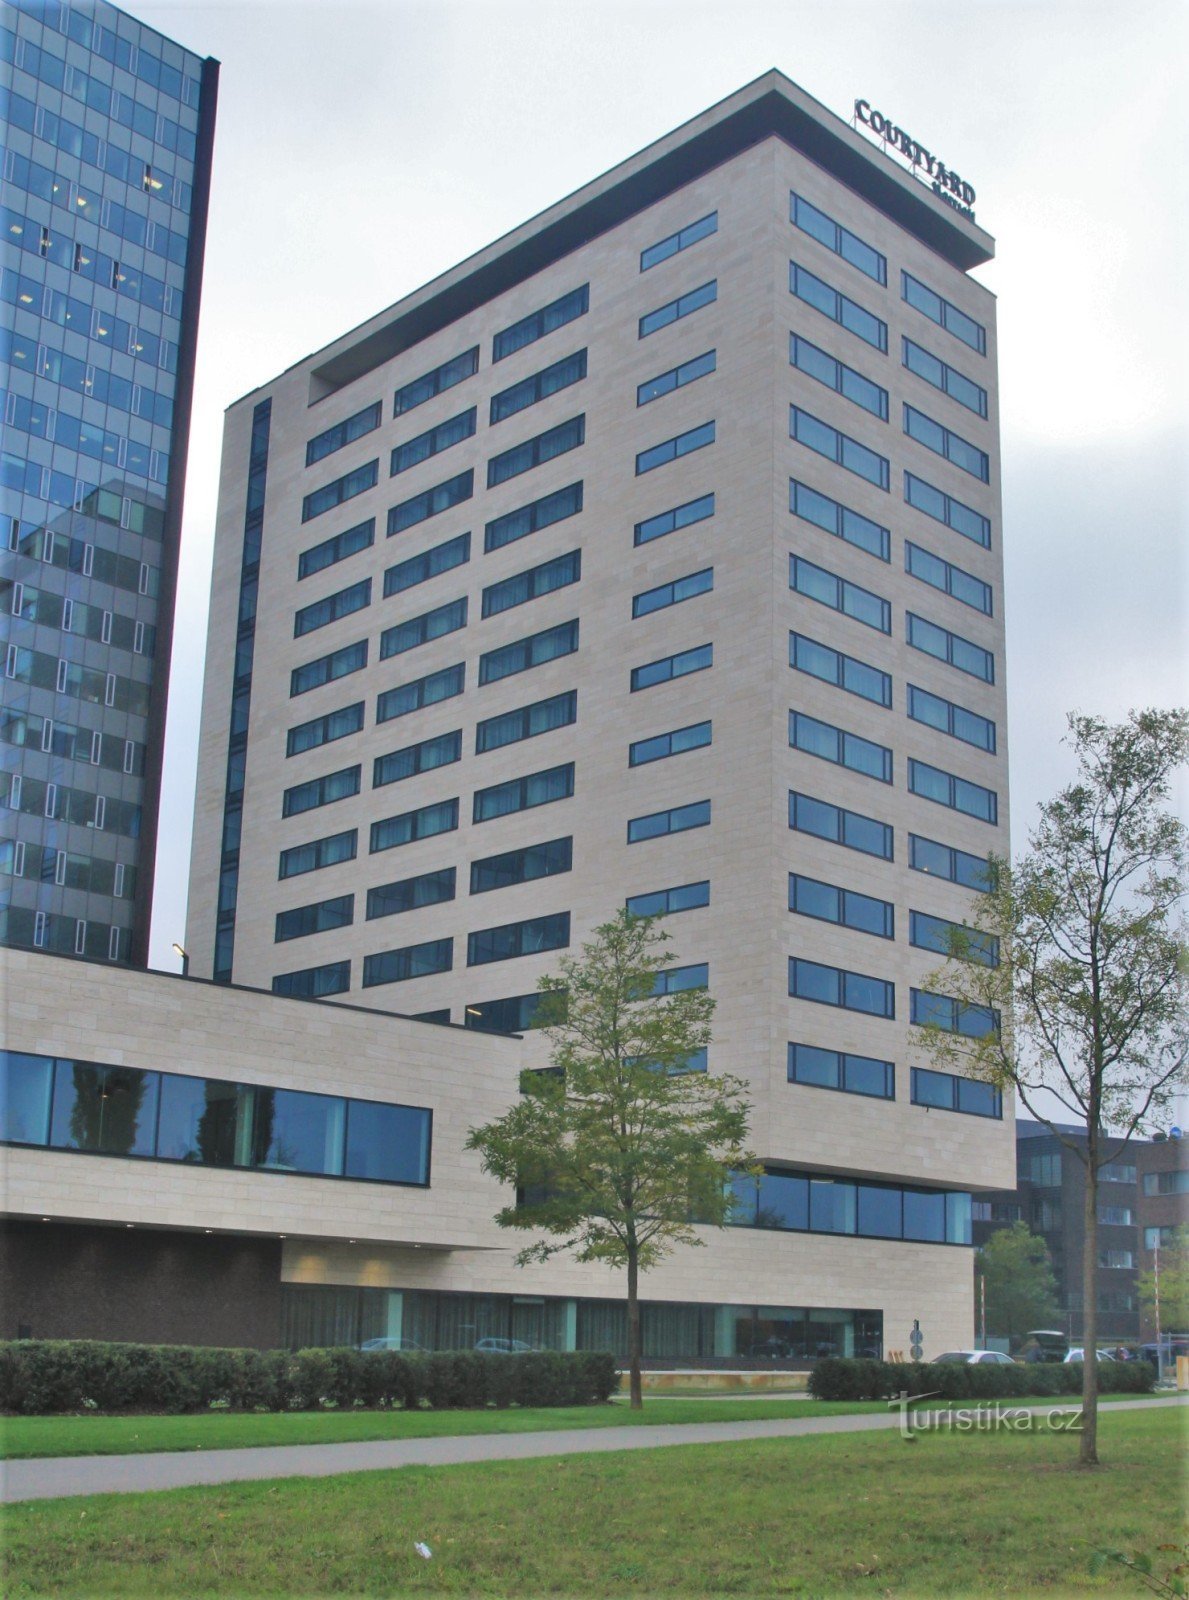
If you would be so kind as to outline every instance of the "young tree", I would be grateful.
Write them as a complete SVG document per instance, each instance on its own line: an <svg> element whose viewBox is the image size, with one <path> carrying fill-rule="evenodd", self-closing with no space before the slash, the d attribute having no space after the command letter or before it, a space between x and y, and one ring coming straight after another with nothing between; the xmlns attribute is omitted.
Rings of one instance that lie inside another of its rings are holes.
<svg viewBox="0 0 1189 1600"><path fill-rule="evenodd" d="M987 1323L997 1334L1011 1338L1027 1330L1049 1325L1057 1310L1057 1286L1047 1245L1022 1220L1008 1227L996 1230L977 1253L975 1271L984 1278Z"/></svg>
<svg viewBox="0 0 1189 1600"><path fill-rule="evenodd" d="M1177 1229L1170 1242L1159 1250L1158 1279L1155 1264L1138 1275L1137 1286L1141 1316L1141 1325L1154 1331L1157 1325L1157 1293L1159 1300L1159 1324L1162 1336L1189 1331L1189 1225Z"/></svg>
<svg viewBox="0 0 1189 1600"><path fill-rule="evenodd" d="M498 1225L545 1234L518 1254L517 1264L543 1260L560 1251L573 1251L577 1259L626 1268L631 1407L641 1407L639 1276L677 1245L701 1245L695 1224L724 1225L731 1207L730 1176L750 1163L743 1149L748 1117L745 1084L732 1076L713 1077L688 1065L708 1045L714 1002L702 988L665 993L657 978L665 970L668 935L654 923L622 913L598 928L579 956L562 958L559 974L542 979L536 1025L548 1031L553 1069L522 1074L520 1101L498 1120L470 1131L468 1147L480 1151L484 1170L518 1189L518 1199L496 1215Z"/></svg>
<svg viewBox="0 0 1189 1600"><path fill-rule="evenodd" d="M1135 711L1119 726L1078 714L1068 719L1079 779L1043 805L1027 851L1014 865L991 859L986 893L974 896L970 927L953 932L943 968L929 977L918 1037L937 1066L1010 1088L1085 1166L1084 1346L1094 1351L1097 1341L1098 1173L1126 1140L1166 1113L1186 1074L1189 1040L1185 930L1180 908L1186 886L1186 830L1165 807L1172 776L1189 754L1189 712ZM1080 1461L1097 1465L1097 1364L1085 1361ZM1086 1131L1085 1139L1066 1137L1048 1115L1052 1096Z"/></svg>

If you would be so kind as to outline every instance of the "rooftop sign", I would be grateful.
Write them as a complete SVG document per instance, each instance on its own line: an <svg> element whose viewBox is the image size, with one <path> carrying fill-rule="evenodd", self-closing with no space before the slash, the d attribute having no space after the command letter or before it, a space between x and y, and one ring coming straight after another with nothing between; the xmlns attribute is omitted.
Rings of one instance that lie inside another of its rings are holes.
<svg viewBox="0 0 1189 1600"><path fill-rule="evenodd" d="M924 167L932 181L932 189L942 200L973 221L974 215L972 207L976 197L975 189L904 130L864 99L855 99L854 108L855 118L904 156L915 169Z"/></svg>

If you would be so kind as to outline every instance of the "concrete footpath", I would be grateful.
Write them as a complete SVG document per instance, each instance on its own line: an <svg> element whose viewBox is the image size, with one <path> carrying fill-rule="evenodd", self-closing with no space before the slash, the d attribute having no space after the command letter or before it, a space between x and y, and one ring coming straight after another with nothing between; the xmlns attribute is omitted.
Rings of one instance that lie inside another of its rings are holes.
<svg viewBox="0 0 1189 1600"><path fill-rule="evenodd" d="M564 1430L516 1434L461 1435L438 1438L138 1454L12 1460L0 1463L0 1501L11 1502L113 1492L140 1492L192 1486L289 1477L320 1477L360 1471L389 1470L409 1466L434 1466L806 1436L887 1430L898 1426L899 1414L870 1413L749 1422L699 1423ZM1100 1410L1135 1410L1189 1404L1189 1397L1172 1396L1101 1404ZM1077 1406L1053 1402L1001 1408L1043 1414L1076 1411ZM952 1418L979 1416L977 1407L951 1411Z"/></svg>

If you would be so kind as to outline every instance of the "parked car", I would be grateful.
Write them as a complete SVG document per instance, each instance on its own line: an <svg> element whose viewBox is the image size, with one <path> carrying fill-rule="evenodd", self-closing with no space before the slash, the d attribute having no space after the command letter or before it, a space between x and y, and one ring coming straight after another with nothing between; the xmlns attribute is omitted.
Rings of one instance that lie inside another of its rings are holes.
<svg viewBox="0 0 1189 1600"><path fill-rule="evenodd" d="M1058 1330L1032 1330L1024 1335L1017 1357L1021 1361L1027 1363L1063 1362L1069 1347L1069 1341L1066 1335Z"/></svg>
<svg viewBox="0 0 1189 1600"><path fill-rule="evenodd" d="M407 1338L380 1336L363 1341L357 1348L362 1351L385 1350L396 1350L408 1352L426 1353L425 1348L415 1341Z"/></svg>
<svg viewBox="0 0 1189 1600"><path fill-rule="evenodd" d="M1002 1352L985 1350L958 1350L944 1353L934 1359L935 1364L974 1364L997 1365L1014 1365L1012 1359Z"/></svg>
<svg viewBox="0 0 1189 1600"><path fill-rule="evenodd" d="M1165 1337L1161 1342L1160 1352L1164 1368L1171 1368L1175 1363L1176 1356L1189 1355L1189 1337L1173 1335ZM1153 1365L1157 1365L1158 1348L1156 1342L1154 1341L1140 1345L1138 1352L1139 1358L1149 1362Z"/></svg>
<svg viewBox="0 0 1189 1600"><path fill-rule="evenodd" d="M474 1348L477 1352L488 1353L521 1354L534 1352L536 1347L519 1339L489 1336L477 1341Z"/></svg>
<svg viewBox="0 0 1189 1600"><path fill-rule="evenodd" d="M1064 1363L1082 1363L1085 1358L1084 1347L1071 1347L1063 1359ZM1114 1362L1116 1358L1113 1352L1100 1348L1097 1352L1097 1358L1099 1362L1109 1361Z"/></svg>

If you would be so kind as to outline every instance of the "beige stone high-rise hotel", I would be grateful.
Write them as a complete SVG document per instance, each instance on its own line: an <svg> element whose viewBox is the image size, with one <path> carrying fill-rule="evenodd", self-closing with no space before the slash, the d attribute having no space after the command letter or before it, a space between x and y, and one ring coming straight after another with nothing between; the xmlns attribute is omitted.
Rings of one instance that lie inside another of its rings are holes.
<svg viewBox="0 0 1189 1600"><path fill-rule="evenodd" d="M763 1179L733 1225L647 1276L646 1345L657 1360L904 1349L918 1320L929 1352L972 1339L971 1209L978 1192L1014 1182L1012 1111L988 1088L926 1069L908 1041L914 1019L970 1031L994 1025L923 986L980 885L988 853L1006 854L1008 802L995 300L971 275L994 247L933 155L846 123L773 71L233 404L226 414L187 933L191 983L131 975L126 1017L156 1026L158 1058L123 1063L255 1086L256 1115L232 1105L222 1159L208 1131L143 1154L161 1193L180 1183L173 1226L268 1247L283 1337L291 1343L381 1333L437 1348L483 1333L560 1346L621 1340L620 1282L605 1270L562 1263L519 1270L490 1219L499 1195L462 1147L467 1127L506 1105L541 1042L528 1036L537 981L619 907L663 915L673 941L669 988L708 985L718 1005L707 1065L747 1079ZM352 1105L427 1112L401 1173L352 1170ZM189 1006L218 1023L182 1064L159 1057ZM345 1103L343 1117L312 1120L319 1097Z"/></svg>

